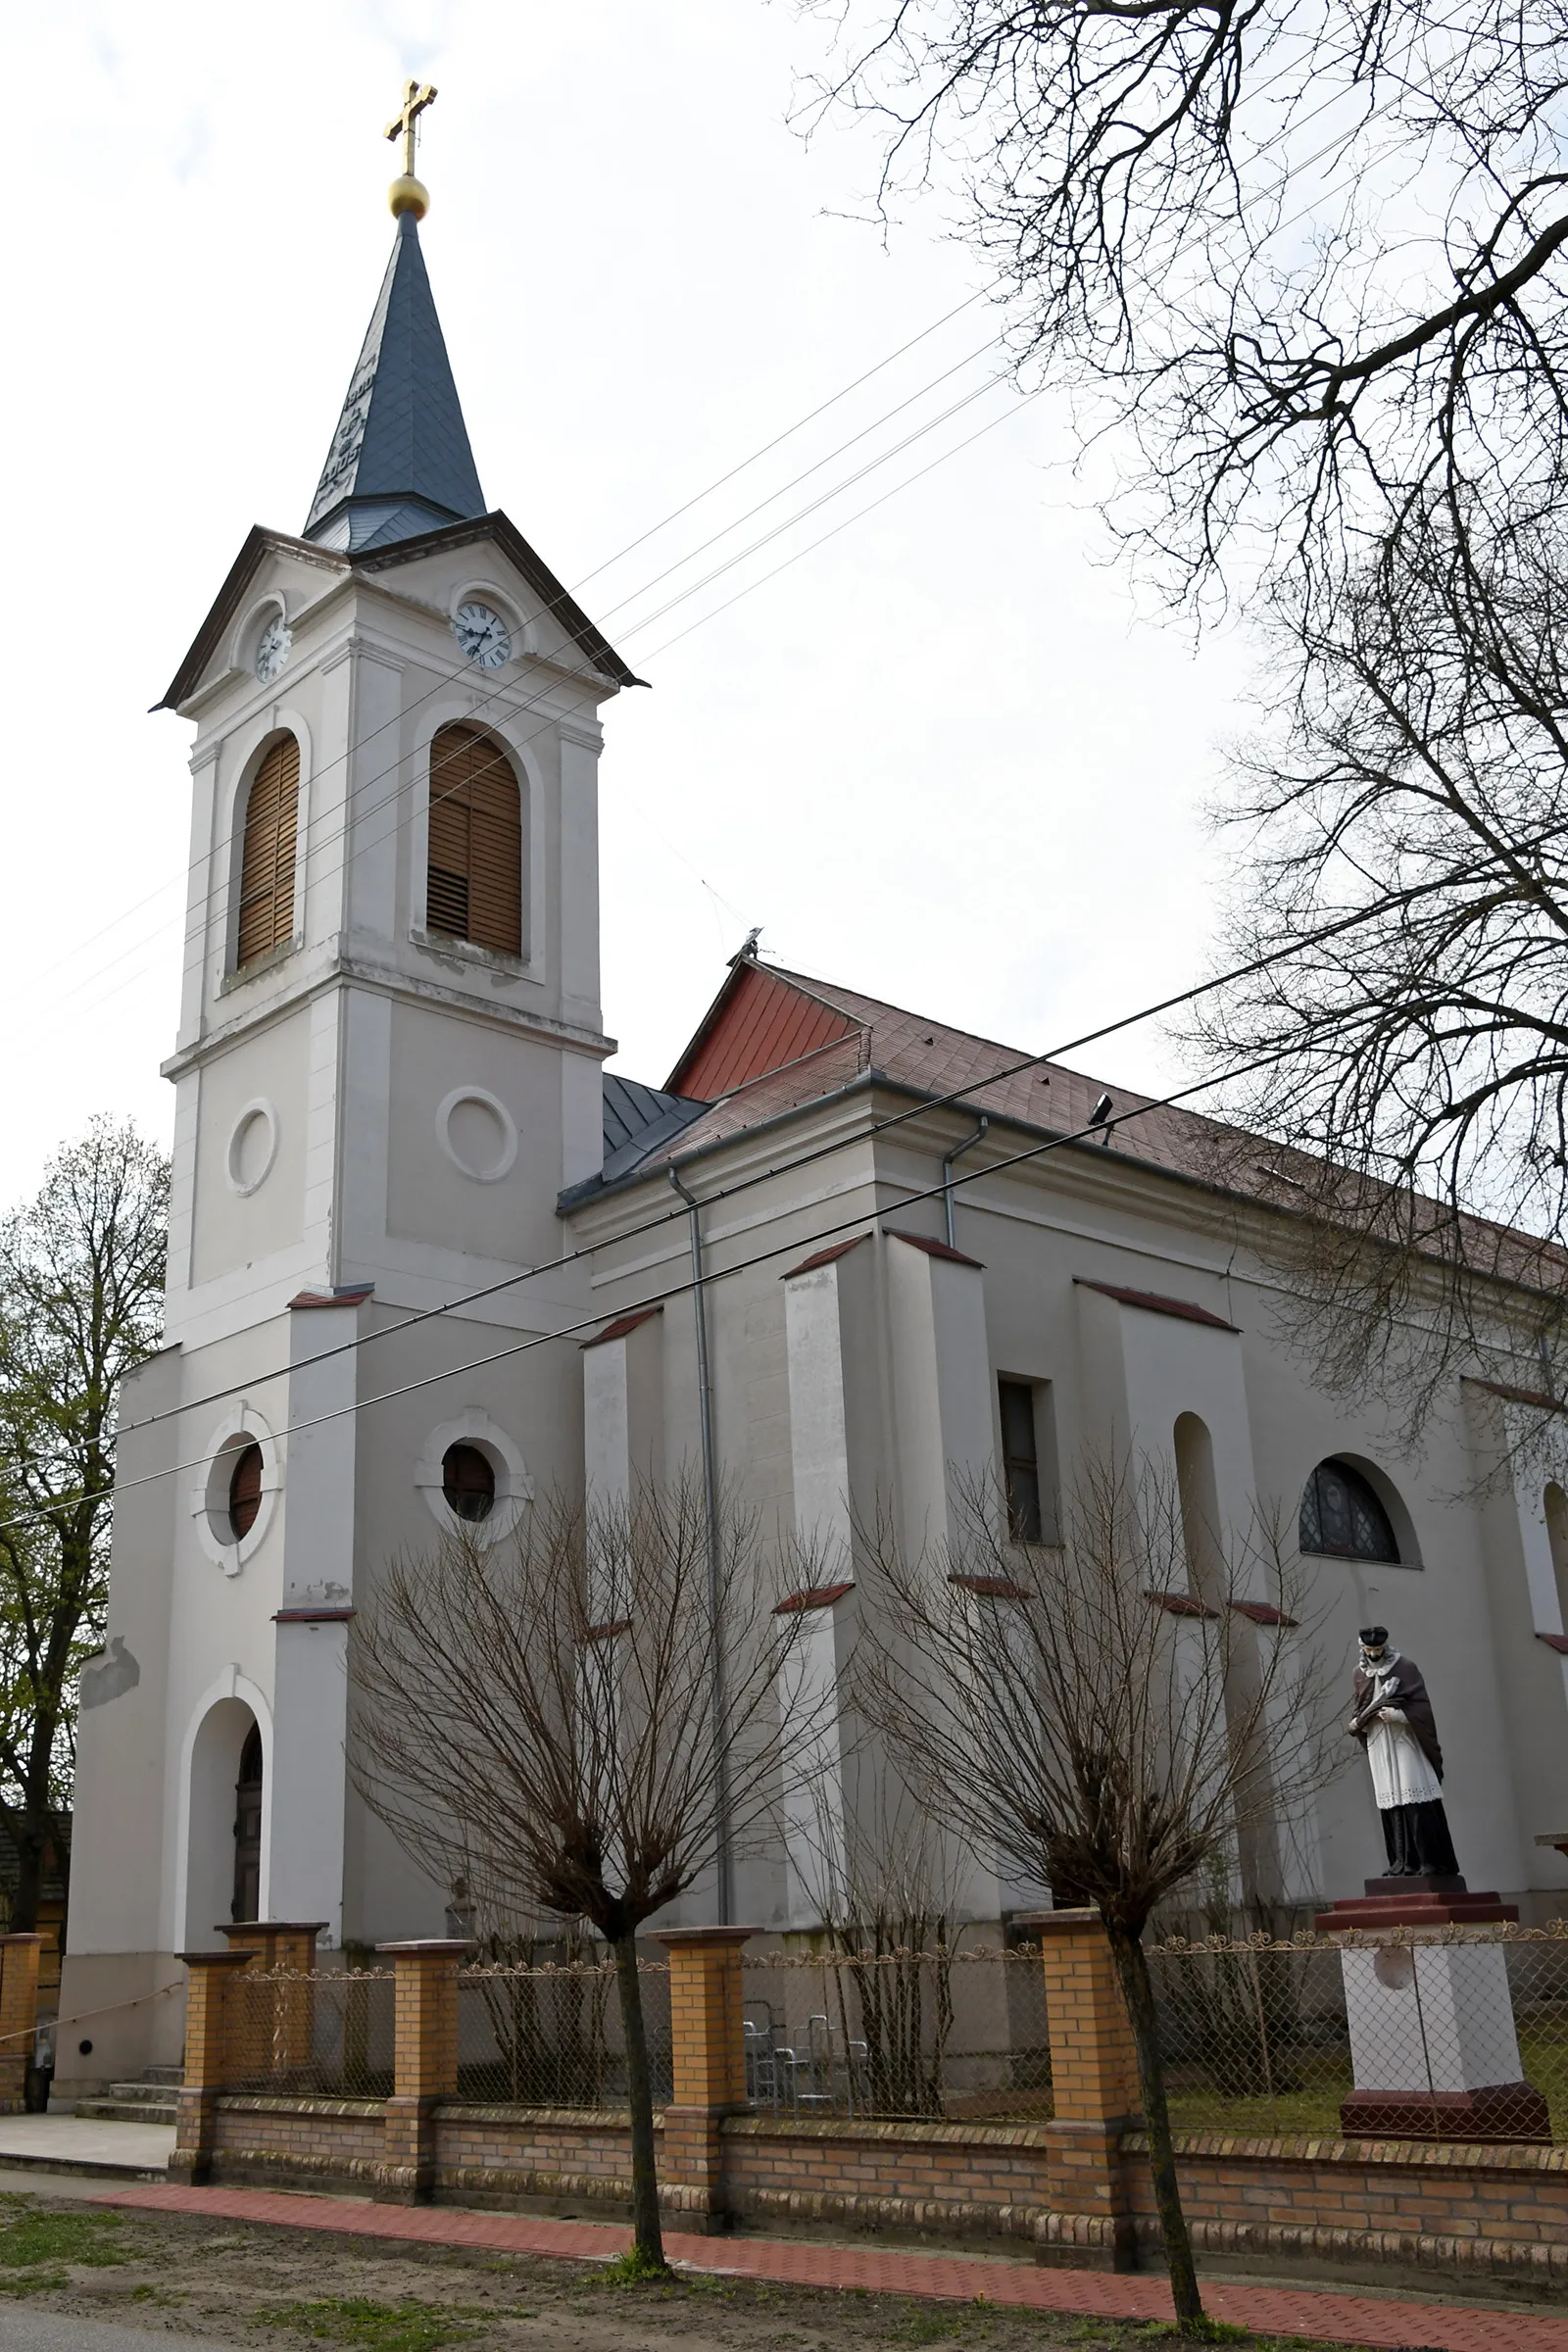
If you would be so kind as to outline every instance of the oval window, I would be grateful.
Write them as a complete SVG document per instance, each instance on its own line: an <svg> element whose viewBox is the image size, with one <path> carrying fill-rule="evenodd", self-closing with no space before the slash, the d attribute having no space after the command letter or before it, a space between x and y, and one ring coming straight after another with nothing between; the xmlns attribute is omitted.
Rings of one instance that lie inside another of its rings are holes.
<svg viewBox="0 0 1568 2352"><path fill-rule="evenodd" d="M492 1509L496 1494L495 1470L487 1455L474 1446L457 1443L447 1450L442 1463L443 1495L448 1506L458 1518L472 1522L482 1521Z"/></svg>
<svg viewBox="0 0 1568 2352"><path fill-rule="evenodd" d="M261 1446L252 1441L245 1445L235 1459L229 1483L229 1512L233 1541L239 1543L248 1533L258 1517L262 1495L263 1456Z"/></svg>
<svg viewBox="0 0 1568 2352"><path fill-rule="evenodd" d="M1298 1542L1301 1552L1395 1564L1399 1564L1398 1546L1388 1511L1368 1480L1348 1463L1332 1459L1320 1463L1306 1482L1300 1504Z"/></svg>

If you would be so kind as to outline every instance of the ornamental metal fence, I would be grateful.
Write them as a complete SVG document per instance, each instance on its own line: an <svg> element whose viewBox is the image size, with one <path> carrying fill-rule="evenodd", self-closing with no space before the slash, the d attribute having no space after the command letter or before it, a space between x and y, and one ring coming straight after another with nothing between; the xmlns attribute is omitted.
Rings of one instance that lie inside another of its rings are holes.
<svg viewBox="0 0 1568 2352"><path fill-rule="evenodd" d="M756 2110L779 2115L1032 2121L1051 2116L1051 2066L1043 1970L1038 1947L950 1949L842 1950L748 1956L743 1960L743 2005L748 2103Z"/></svg>
<svg viewBox="0 0 1568 2352"><path fill-rule="evenodd" d="M624 2107L627 2096L625 2047L613 1959L608 1958L550 1964L501 1963L465 1968L458 1979L458 2097L474 2103L584 2109ZM672 2096L669 1963L640 1959L638 1971L651 2083L656 2104Z"/></svg>
<svg viewBox="0 0 1568 2352"><path fill-rule="evenodd" d="M1495 1924L1364 1932L1342 1937L1171 1939L1150 1950L1172 2122L1179 2129L1270 2134L1568 2141L1568 1921L1538 1930Z"/></svg>
<svg viewBox="0 0 1568 2352"><path fill-rule="evenodd" d="M227 2087L235 2091L286 2095L384 2099L392 2093L394 2067L394 1976L390 1970L307 1972L246 1970L237 1974L229 1987Z"/></svg>

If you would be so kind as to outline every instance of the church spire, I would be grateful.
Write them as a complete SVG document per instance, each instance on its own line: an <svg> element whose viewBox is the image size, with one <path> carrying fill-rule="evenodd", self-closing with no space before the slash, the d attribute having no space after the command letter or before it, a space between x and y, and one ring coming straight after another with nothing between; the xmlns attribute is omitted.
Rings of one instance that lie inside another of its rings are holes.
<svg viewBox="0 0 1568 2352"><path fill-rule="evenodd" d="M409 81L402 108L386 134L405 139L405 169L388 193L398 225L393 251L303 534L323 545L354 551L392 544L453 521L480 516L486 509L421 253L417 223L428 205L428 194L413 172L416 122L436 92Z"/></svg>

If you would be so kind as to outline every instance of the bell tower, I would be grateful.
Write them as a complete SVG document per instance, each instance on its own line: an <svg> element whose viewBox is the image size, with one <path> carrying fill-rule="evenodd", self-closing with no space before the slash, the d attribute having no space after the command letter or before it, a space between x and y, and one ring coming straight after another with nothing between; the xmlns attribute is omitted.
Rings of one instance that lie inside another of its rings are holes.
<svg viewBox="0 0 1568 2352"><path fill-rule="evenodd" d="M189 1342L277 1310L296 1289L374 1285L379 1298L431 1304L432 1286L470 1289L479 1270L531 1264L555 1254L555 1194L601 1164L600 1061L596 781L600 708L632 674L506 515L486 508L420 248L418 222L429 199L410 168L392 184L395 243L302 534L254 529L163 703L196 723L191 869L179 1038L166 1070L179 1093L170 1298L171 1337ZM412 149L416 115L435 94L411 83L394 132Z"/></svg>
<svg viewBox="0 0 1568 2352"><path fill-rule="evenodd" d="M161 704L194 725L189 880L178 1034L166 1069L177 1097L166 1350L125 1385L108 1626L116 1676L87 1680L79 1748L71 1962L88 2006L167 1981L172 1954L213 1943L237 1905L322 1925L322 1945L439 1931L450 1891L423 1881L358 1801L347 1777L353 1624L385 1558L455 1533L500 1542L515 1528L537 1485L581 1476L581 1378L571 1333L589 1310L584 1278L562 1258L557 1196L603 1162L597 830L600 708L634 676L511 519L484 500L419 242L429 195L413 172L416 126L436 93L412 82L388 134L404 142L392 252L302 531L253 528ZM106 2073L163 2052L106 2046ZM243 1871L232 1825L248 1822Z"/></svg>

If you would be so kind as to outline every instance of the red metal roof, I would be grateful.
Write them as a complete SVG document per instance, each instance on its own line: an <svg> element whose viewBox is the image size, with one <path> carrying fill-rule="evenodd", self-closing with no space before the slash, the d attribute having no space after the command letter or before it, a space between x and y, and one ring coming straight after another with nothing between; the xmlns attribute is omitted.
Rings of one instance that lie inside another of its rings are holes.
<svg viewBox="0 0 1568 2352"><path fill-rule="evenodd" d="M801 987L747 959L739 961L667 1083L666 1091L710 1102L754 1079L779 1069L821 1047L853 1034L860 1024Z"/></svg>
<svg viewBox="0 0 1568 2352"><path fill-rule="evenodd" d="M831 1585L807 1589L791 1594L775 1606L774 1614L788 1614L828 1607L853 1590L852 1582L841 1582Z"/></svg>
<svg viewBox="0 0 1568 2352"><path fill-rule="evenodd" d="M602 1331L580 1344L580 1349L586 1350L622 1338L663 1310L662 1301L643 1309L631 1311L616 1318Z"/></svg>
<svg viewBox="0 0 1568 2352"><path fill-rule="evenodd" d="M1076 1276L1076 1284L1137 1308L1187 1320L1234 1334L1238 1334L1238 1327L1196 1302L1164 1295L1150 1293Z"/></svg>
<svg viewBox="0 0 1568 2352"><path fill-rule="evenodd" d="M912 1232L888 1228L889 1238L898 1239L932 1256L979 1270L984 1270L982 1263L942 1241Z"/></svg>
<svg viewBox="0 0 1568 2352"><path fill-rule="evenodd" d="M866 1232L825 1248L780 1276L780 1280L790 1280L824 1266L845 1255L870 1237Z"/></svg>

